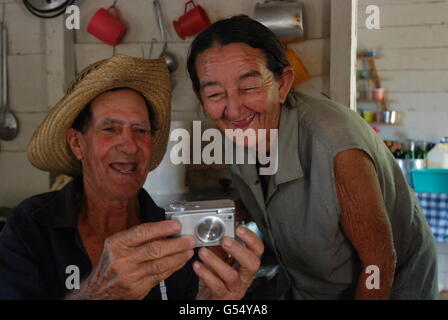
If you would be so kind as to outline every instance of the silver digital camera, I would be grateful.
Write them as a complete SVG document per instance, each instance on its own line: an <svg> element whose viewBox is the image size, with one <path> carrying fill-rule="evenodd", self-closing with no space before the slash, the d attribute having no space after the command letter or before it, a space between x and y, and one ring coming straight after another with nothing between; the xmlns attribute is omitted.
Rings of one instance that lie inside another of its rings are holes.
<svg viewBox="0 0 448 320"><path fill-rule="evenodd" d="M182 227L181 233L175 236L191 235L195 236L197 240L197 247L214 246L218 246L224 236L235 238L235 205L233 200L224 200L203 201L191 202L175 202L170 204L165 208L166 212L166 219L177 220L181 223Z"/></svg>

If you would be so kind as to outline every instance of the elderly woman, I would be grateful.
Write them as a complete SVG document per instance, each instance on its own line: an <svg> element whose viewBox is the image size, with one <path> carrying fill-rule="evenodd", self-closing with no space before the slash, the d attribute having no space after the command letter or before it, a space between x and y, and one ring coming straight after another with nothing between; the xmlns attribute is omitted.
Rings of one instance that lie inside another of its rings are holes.
<svg viewBox="0 0 448 320"><path fill-rule="evenodd" d="M148 60L118 55L89 66L77 76L66 95L50 112L33 136L28 148L29 159L33 165L42 170L67 174L77 177L60 191L35 196L22 202L9 217L0 239L0 299L7 299L192 299L196 297L206 299L233 299L243 297L255 274L263 248L261 241L249 230L240 227L236 233L248 246L244 246L233 239L225 238L222 243L223 251L232 256L238 263L231 266L210 250L203 248L198 252L202 262L192 260L197 240L192 236L168 238L180 232L181 226L177 221L165 221L164 210L158 207L142 188L148 173L158 165L165 152L169 130L170 108L170 86L168 70L162 60Z"/></svg>
<svg viewBox="0 0 448 320"><path fill-rule="evenodd" d="M272 253L281 269L277 278L280 290L275 297L302 299L431 299L436 297L437 289L435 243L429 227L414 195L408 186L392 155L372 129L354 112L330 100L312 97L292 91L294 72L289 64L282 46L269 29L245 16L238 16L216 22L194 39L188 59L188 70L196 93L205 111L218 127L226 132L233 129L249 130L278 129L278 145L268 142L267 149L274 152L273 146L278 147L278 171L271 175L259 175L260 160L255 164L234 164L230 166L234 184L239 191L242 201L262 232L267 247ZM258 145L243 143L240 147L257 149Z"/></svg>

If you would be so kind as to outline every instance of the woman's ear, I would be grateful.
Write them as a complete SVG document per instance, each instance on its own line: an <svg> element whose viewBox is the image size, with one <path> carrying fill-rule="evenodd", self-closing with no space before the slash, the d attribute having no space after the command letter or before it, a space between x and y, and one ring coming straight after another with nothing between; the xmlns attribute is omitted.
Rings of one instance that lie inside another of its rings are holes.
<svg viewBox="0 0 448 320"><path fill-rule="evenodd" d="M75 156L77 160L82 160L83 158L83 154L82 149L80 143L80 139L81 133L73 128L69 128L67 132L67 141L71 150Z"/></svg>
<svg viewBox="0 0 448 320"><path fill-rule="evenodd" d="M283 69L283 73L280 78L279 83L279 95L280 103L283 104L286 100L287 96L291 89L294 81L295 74L293 68L290 66L288 66Z"/></svg>

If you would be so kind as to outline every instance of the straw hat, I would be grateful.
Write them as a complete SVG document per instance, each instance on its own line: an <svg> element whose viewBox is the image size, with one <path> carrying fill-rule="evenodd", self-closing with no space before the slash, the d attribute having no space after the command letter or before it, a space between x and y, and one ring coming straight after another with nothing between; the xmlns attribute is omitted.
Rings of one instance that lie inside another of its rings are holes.
<svg viewBox="0 0 448 320"><path fill-rule="evenodd" d="M83 69L72 82L66 94L49 112L44 120L37 129L31 139L27 149L28 158L32 165L42 170L74 176L81 173L81 165L71 151L66 139L67 132L82 109L97 96L111 89L121 87L128 87L136 90L145 96L153 107L158 129L153 137L152 156L150 170L155 169L161 161L166 150L170 124L170 87L169 72L163 59L144 59L118 54L109 59L99 61Z"/></svg>

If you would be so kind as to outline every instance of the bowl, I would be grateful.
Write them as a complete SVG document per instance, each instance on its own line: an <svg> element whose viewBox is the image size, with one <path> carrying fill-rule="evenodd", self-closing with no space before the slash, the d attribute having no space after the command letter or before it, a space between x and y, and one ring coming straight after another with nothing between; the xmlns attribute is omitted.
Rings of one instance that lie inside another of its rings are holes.
<svg viewBox="0 0 448 320"><path fill-rule="evenodd" d="M375 112L369 111L363 111L362 114L362 116L366 122L370 123L375 121Z"/></svg>
<svg viewBox="0 0 448 320"><path fill-rule="evenodd" d="M413 186L416 192L437 193L448 193L448 169L436 169L431 168L427 169L415 169L411 171L412 177Z"/></svg>

